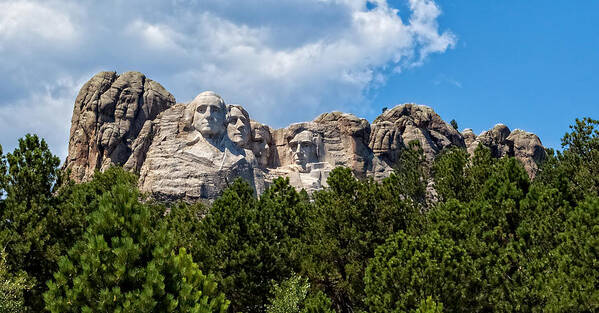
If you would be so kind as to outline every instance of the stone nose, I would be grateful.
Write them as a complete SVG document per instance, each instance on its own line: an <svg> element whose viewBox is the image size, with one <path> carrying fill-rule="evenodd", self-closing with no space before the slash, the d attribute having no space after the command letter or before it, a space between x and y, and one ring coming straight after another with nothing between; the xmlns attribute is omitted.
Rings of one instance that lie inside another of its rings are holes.
<svg viewBox="0 0 599 313"><path fill-rule="evenodd" d="M205 114L207 117L208 118L214 119L214 116L212 107L208 106L207 107L205 113Z"/></svg>
<svg viewBox="0 0 599 313"><path fill-rule="evenodd" d="M242 129L244 126L243 120L242 122L240 119L236 119L238 120L236 121L235 125L238 130L242 130Z"/></svg>

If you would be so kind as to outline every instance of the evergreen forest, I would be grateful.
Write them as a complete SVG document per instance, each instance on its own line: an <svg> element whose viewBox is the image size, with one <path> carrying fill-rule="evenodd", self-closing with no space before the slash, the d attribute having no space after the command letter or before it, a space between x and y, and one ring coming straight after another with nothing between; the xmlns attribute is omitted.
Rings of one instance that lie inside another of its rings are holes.
<svg viewBox="0 0 599 313"><path fill-rule="evenodd" d="M277 178L259 198L247 183L236 179L212 204L160 203L137 191L137 176L116 166L96 174L91 181L77 184L70 180L43 138L27 134L12 152L0 151L0 312L266 312L270 313L385 312L599 312L599 120L577 119L562 139L561 151L547 150L547 155L533 181L515 158L494 159L488 149L480 145L472 156L457 146L441 152L432 164L425 161L418 143L411 143L402 152L394 173L382 181L356 179L348 168L335 168L328 177L328 187L311 195L293 188L285 178Z"/></svg>

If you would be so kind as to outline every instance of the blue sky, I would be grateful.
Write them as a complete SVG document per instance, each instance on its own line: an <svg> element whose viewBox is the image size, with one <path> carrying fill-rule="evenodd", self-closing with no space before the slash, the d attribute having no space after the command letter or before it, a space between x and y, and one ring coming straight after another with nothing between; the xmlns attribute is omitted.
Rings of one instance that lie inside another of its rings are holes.
<svg viewBox="0 0 599 313"><path fill-rule="evenodd" d="M589 116L599 119L599 1L474 1L453 0L437 2L443 11L438 21L457 35L456 47L442 54L431 56L424 65L391 77L384 88L374 95L372 103L387 104L411 101L430 105L446 120L456 119L461 127L469 127L478 133L501 121L512 129L519 128L536 133L547 147L560 148L560 139L577 117Z"/></svg>
<svg viewBox="0 0 599 313"><path fill-rule="evenodd" d="M536 133L546 146L559 148L561 138L576 117L599 117L599 1L573 1L353 0L195 0L67 1L62 0L30 1L0 0L0 127L0 143L6 152L12 150L18 138L29 132L37 133L47 139L54 153L62 158L66 155L72 108L78 90L92 75L101 70L138 71L159 82L181 102L187 102L202 90L215 90L228 102L245 105L253 119L281 128L293 122L310 120L320 113L335 110L350 112L373 121L383 108L406 102L430 105L446 120L456 119L461 128L472 128L477 134L500 122Z"/></svg>

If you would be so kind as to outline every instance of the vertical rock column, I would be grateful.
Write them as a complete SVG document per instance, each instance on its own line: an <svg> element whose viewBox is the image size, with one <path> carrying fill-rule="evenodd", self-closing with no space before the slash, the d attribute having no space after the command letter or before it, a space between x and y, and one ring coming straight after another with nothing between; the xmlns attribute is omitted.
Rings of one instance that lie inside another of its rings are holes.
<svg viewBox="0 0 599 313"><path fill-rule="evenodd" d="M70 171L70 177L77 182L89 180L93 176L94 170L103 170L113 164L120 165L127 163L132 164L131 169L139 170L145 156L144 146L138 137L143 128L142 136L151 136L151 122L160 113L175 104L175 98L158 83L146 78L143 74L136 72L127 72L119 76L114 72L100 72L84 84L76 98L71 125L68 154L64 167ZM137 160L129 160L132 156ZM132 152L137 149L136 153Z"/></svg>

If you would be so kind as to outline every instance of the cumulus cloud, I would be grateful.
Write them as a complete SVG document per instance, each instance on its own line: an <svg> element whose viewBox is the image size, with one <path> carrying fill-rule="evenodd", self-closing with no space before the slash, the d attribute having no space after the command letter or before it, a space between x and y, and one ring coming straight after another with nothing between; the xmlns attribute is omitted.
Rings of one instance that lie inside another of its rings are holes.
<svg viewBox="0 0 599 313"><path fill-rule="evenodd" d="M70 117L72 113L74 100L73 96L86 80L74 81L69 77L63 77L52 83L47 84L40 90L34 91L17 101L0 106L0 121L1 143L6 153L12 151L17 144L17 139L28 133L37 134L46 140L54 153L64 157L67 152L67 146L64 141L68 138L70 123Z"/></svg>
<svg viewBox="0 0 599 313"><path fill-rule="evenodd" d="M450 32L441 30L437 20L442 11L433 0L407 0L407 13L401 14L385 0L254 0L236 1L210 0L204 1L178 0L167 3L160 1L110 1L69 3L65 1L11 1L0 3L0 74L8 79L0 87L0 122L1 144L6 146L25 130L39 133L47 138L55 152L65 156L71 110L78 88L98 70L136 70L161 83L181 102L187 102L202 90L213 90L221 94L227 102L245 105L253 118L277 127L293 122L308 120L325 111L342 110L362 115L369 113L368 100L364 94L383 85L388 75L422 64L431 53L442 53L454 45L457 38Z"/></svg>
<svg viewBox="0 0 599 313"><path fill-rule="evenodd" d="M66 43L74 41L78 34L68 15L63 14L60 10L46 4L23 1L12 1L0 3L0 49L8 49L7 45L8 43L32 44L36 41L62 43Z"/></svg>

